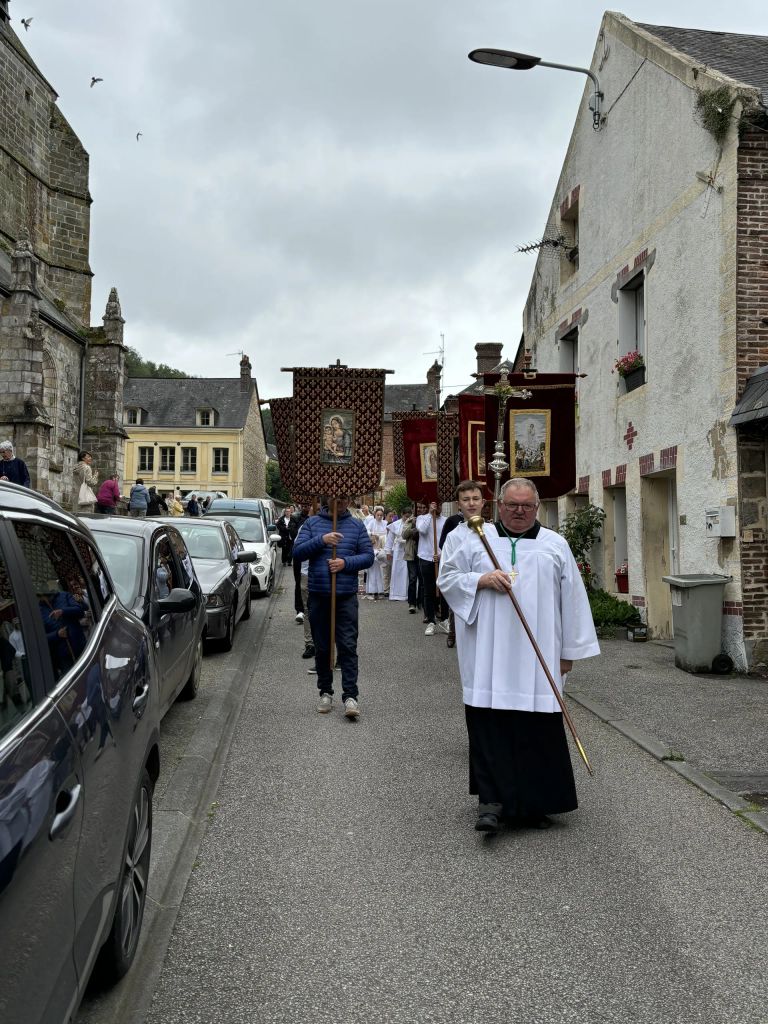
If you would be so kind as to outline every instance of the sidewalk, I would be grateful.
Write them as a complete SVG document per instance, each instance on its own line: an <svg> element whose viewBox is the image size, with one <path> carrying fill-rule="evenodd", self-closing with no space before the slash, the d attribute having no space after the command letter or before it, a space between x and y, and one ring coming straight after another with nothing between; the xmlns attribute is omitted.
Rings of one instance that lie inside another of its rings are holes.
<svg viewBox="0 0 768 1024"><path fill-rule="evenodd" d="M600 640L602 656L577 663L565 689L569 697L633 740L657 758L736 812L768 832L768 725L768 681L743 676L692 675L675 667L673 647L658 642L635 643L624 640Z"/></svg>

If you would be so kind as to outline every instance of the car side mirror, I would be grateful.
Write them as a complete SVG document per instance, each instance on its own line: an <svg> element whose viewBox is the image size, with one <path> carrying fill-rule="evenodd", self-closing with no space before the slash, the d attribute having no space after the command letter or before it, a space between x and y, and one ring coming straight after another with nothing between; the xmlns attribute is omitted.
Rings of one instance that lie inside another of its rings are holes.
<svg viewBox="0 0 768 1024"><path fill-rule="evenodd" d="M161 614L178 614L194 610L197 603L196 597L190 590L183 588L174 588L169 595L158 600L157 607Z"/></svg>
<svg viewBox="0 0 768 1024"><path fill-rule="evenodd" d="M235 560L239 563L249 563L257 560L259 556L257 552L252 550L246 550L238 553Z"/></svg>
<svg viewBox="0 0 768 1024"><path fill-rule="evenodd" d="M268 533L275 533L279 536L279 532L278 528L276 524L268 524L267 529Z"/></svg>

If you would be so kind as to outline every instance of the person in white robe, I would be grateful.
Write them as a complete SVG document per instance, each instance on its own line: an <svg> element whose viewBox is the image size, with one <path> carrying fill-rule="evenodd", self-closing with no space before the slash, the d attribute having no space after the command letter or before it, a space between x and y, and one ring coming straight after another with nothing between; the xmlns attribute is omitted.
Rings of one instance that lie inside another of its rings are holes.
<svg viewBox="0 0 768 1024"><path fill-rule="evenodd" d="M569 812L578 805L561 710L507 592L512 588L560 691L573 661L600 654L586 591L570 548L562 536L541 526L536 519L540 499L533 481L513 478L502 487L497 523L485 525L484 533L502 569L496 570L479 537L463 523L447 537L437 583L455 614L457 646L470 748L470 792L479 796L477 829L495 835L502 822L548 828L547 814Z"/></svg>
<svg viewBox="0 0 768 1024"><path fill-rule="evenodd" d="M390 576L389 601L406 601L408 597L408 566L405 560L405 538L402 537L403 519L397 519L387 527L387 534L385 549L390 565Z"/></svg>
<svg viewBox="0 0 768 1024"><path fill-rule="evenodd" d="M377 506L373 519L367 527L368 532L374 551L374 563L367 569L366 586L366 598L371 599L378 599L384 592L384 586L383 565L386 560L385 544L386 540L386 525L382 508Z"/></svg>

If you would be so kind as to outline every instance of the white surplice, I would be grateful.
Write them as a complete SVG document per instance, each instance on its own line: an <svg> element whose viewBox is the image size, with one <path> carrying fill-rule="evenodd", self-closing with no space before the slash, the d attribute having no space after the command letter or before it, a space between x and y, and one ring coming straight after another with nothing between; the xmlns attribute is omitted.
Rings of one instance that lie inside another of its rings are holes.
<svg viewBox="0 0 768 1024"><path fill-rule="evenodd" d="M476 588L480 576L495 569L479 537L462 523L448 537L443 551L437 585L455 614L457 648L465 703L477 707L554 713L560 710L549 683L508 595L494 590ZM516 543L516 569L519 574L514 585L514 593L553 676L562 693L559 660L576 660L600 654L587 594L566 539L543 526L535 539L523 538ZM498 534L493 524L485 524L484 533L504 572L512 569L510 540Z"/></svg>
<svg viewBox="0 0 768 1024"><path fill-rule="evenodd" d="M389 599L393 601L407 601L408 583L408 572L407 563L404 558L405 548L405 541L402 537L403 520L399 519L388 525L385 550L392 554Z"/></svg>
<svg viewBox="0 0 768 1024"><path fill-rule="evenodd" d="M382 520L378 520L374 518L367 528L373 546L375 558L373 564L367 569L366 582L366 594L384 594L384 579L381 561L379 553L384 551L386 528L386 523Z"/></svg>

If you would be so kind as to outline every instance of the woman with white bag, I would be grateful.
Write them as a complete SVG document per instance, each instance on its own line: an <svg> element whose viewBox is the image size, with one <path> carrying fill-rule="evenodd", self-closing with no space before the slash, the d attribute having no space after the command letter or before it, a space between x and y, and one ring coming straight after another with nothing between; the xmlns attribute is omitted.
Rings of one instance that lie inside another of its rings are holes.
<svg viewBox="0 0 768 1024"><path fill-rule="evenodd" d="M94 488L98 480L98 474L92 467L92 455L86 451L80 451L78 457L78 461L73 471L74 485L76 490L75 509L78 513L94 512L97 499Z"/></svg>

